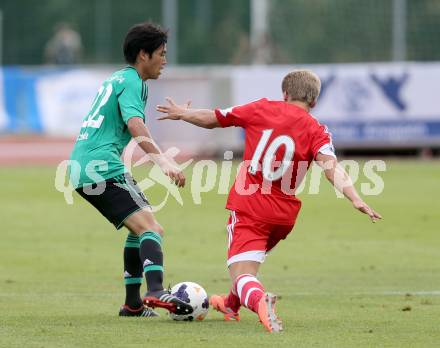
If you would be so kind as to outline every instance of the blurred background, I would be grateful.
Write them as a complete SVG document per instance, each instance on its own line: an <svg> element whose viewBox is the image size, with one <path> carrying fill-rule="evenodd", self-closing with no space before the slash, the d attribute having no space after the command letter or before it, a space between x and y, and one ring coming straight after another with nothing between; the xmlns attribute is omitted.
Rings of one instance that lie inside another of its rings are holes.
<svg viewBox="0 0 440 348"><path fill-rule="evenodd" d="M114 0L0 0L0 162L5 163L35 161L54 161L67 158L73 141L101 83L114 70L124 66L121 46L125 34L133 24L148 20L158 23L169 29L168 66L160 80L150 82L147 121L157 140L163 147L178 146L183 152L214 155L228 149L240 151L243 134L239 131L206 131L185 125L156 121L155 105L163 102L165 96L173 96L179 103L191 99L196 107L223 108L265 97L276 99L281 97L281 79L292 69L307 67L318 73L323 83L321 97L313 114L330 127L339 154L379 154L437 156L440 145L440 113L437 84L440 79L440 0L314 0L127 0L123 2Z"/></svg>

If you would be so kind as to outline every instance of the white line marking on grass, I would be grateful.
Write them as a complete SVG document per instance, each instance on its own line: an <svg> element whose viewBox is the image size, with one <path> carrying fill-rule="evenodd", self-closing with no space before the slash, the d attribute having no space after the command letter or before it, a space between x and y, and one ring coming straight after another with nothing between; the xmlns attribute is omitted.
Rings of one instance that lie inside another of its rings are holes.
<svg viewBox="0 0 440 348"><path fill-rule="evenodd" d="M416 296L440 296L440 290L420 291L413 291L410 290L406 291L394 291L360 292L347 292L343 293L339 292L292 292L279 294L286 296L403 296L407 295ZM30 297L34 298L55 297L79 297L77 298L86 297L94 298L105 297L119 297L119 295L115 293L47 293L37 293L0 293L0 297Z"/></svg>
<svg viewBox="0 0 440 348"><path fill-rule="evenodd" d="M425 296L440 296L440 291L434 291L436 290L432 291L390 291L386 291L378 293L378 294L383 295L406 295Z"/></svg>
<svg viewBox="0 0 440 348"><path fill-rule="evenodd" d="M339 293L328 291L330 292L298 292L290 293L287 295L298 296L324 296L326 295L331 296L335 295L352 296L402 296L406 295L419 296L440 296L440 290L426 291L413 291L407 290L409 291L388 291L366 292L355 292Z"/></svg>

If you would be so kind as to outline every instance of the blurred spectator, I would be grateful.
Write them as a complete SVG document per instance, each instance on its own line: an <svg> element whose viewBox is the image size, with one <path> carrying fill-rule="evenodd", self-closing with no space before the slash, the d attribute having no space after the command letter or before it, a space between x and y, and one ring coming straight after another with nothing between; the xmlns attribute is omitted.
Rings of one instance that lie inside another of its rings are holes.
<svg viewBox="0 0 440 348"><path fill-rule="evenodd" d="M75 64L80 62L82 50L82 44L80 35L67 23L60 23L56 25L54 34L47 43L45 49L45 58L48 63L64 65L65 64Z"/></svg>
<svg viewBox="0 0 440 348"><path fill-rule="evenodd" d="M238 44L231 61L231 63L235 65L244 64L250 64L251 60L251 52L249 36L248 34L242 31L241 31L239 35Z"/></svg>
<svg viewBox="0 0 440 348"><path fill-rule="evenodd" d="M264 35L256 45L255 47L252 47L250 38L248 33L242 31L239 35L237 48L231 60L231 64L237 65L238 64L270 64L275 62L287 64L292 62L288 57L271 38L268 34Z"/></svg>

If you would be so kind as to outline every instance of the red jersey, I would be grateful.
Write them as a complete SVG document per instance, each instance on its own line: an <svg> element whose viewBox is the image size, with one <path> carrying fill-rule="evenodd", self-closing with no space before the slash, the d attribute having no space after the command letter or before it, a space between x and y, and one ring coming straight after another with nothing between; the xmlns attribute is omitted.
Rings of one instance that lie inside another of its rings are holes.
<svg viewBox="0 0 440 348"><path fill-rule="evenodd" d="M245 146L242 165L233 186L230 191L226 207L227 209L244 213L254 217L258 220L281 225L290 225L294 224L301 205L300 200L295 197L295 187L299 186L310 164L317 154L324 149L326 153L333 153L332 139L326 127L322 125L305 110L295 105L281 101L270 101L265 98L251 103L222 110L216 108L215 113L219 123L223 127L236 126L245 129Z"/></svg>

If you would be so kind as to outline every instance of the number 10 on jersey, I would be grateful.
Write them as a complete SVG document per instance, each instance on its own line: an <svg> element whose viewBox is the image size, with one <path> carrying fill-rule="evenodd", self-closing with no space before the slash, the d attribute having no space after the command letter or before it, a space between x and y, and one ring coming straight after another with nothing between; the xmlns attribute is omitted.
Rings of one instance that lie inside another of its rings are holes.
<svg viewBox="0 0 440 348"><path fill-rule="evenodd" d="M279 180L283 176L290 165L294 155L295 147L295 143L293 139L286 135L281 135L275 138L264 152L272 133L274 129L267 129L262 132L262 135L256 148L249 167L248 171L251 175L255 175L258 172L260 159L263 155L262 164L262 174L265 179L271 181ZM272 169L273 160L277 151L283 144L285 147L285 152L280 166L275 170Z"/></svg>

